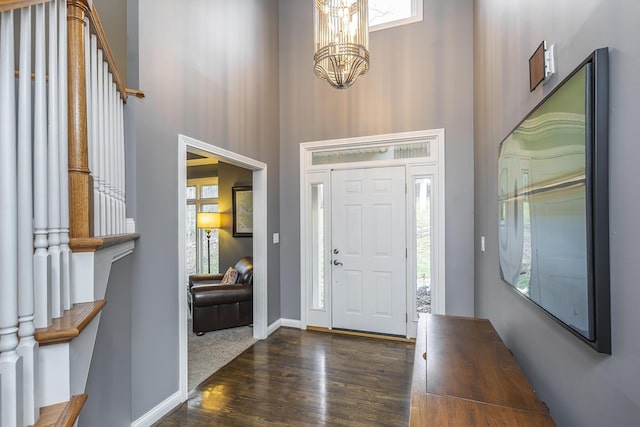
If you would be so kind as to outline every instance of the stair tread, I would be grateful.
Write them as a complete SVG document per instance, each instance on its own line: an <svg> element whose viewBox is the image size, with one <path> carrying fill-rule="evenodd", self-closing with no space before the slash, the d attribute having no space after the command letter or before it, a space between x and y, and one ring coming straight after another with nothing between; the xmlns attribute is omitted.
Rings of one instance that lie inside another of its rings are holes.
<svg viewBox="0 0 640 427"><path fill-rule="evenodd" d="M98 249L103 249L120 244L125 242L138 240L140 237L140 233L127 233L123 234L113 235L99 237L104 241Z"/></svg>
<svg viewBox="0 0 640 427"><path fill-rule="evenodd" d="M140 237L140 233L125 233L123 234L119 234L106 236L83 238L72 238L69 243L69 245L73 252L93 252L130 241L138 240Z"/></svg>
<svg viewBox="0 0 640 427"><path fill-rule="evenodd" d="M34 336L41 346L68 342L77 337L95 316L99 313L106 303L106 300L99 300L91 302L74 304L72 308L64 312L63 317L54 319L53 318L52 325L47 328L36 329Z"/></svg>
<svg viewBox="0 0 640 427"><path fill-rule="evenodd" d="M69 427L73 426L78 417L81 410L87 398L87 394L79 394L71 397L70 401L44 407L40 408L40 419L36 422L35 427L47 427L51 426L60 427Z"/></svg>

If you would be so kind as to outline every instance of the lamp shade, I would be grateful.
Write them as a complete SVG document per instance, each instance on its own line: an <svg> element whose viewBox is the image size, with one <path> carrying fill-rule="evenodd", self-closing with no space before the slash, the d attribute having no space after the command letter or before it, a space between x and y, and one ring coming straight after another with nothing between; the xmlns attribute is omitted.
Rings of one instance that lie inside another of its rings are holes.
<svg viewBox="0 0 640 427"><path fill-rule="evenodd" d="M215 212L197 212L197 227L200 228L207 229L220 228L220 214Z"/></svg>
<svg viewBox="0 0 640 427"><path fill-rule="evenodd" d="M342 89L350 87L358 77L367 73L369 66L369 60L368 41L369 37L368 22L368 0L315 0L314 17L314 40L315 44L314 71L318 78L326 81L335 88Z"/></svg>

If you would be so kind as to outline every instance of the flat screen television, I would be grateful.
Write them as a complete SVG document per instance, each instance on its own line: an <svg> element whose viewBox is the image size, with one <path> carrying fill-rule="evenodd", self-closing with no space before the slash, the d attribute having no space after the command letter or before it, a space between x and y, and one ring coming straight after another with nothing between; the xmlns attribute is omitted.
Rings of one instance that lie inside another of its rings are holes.
<svg viewBox="0 0 640 427"><path fill-rule="evenodd" d="M501 278L521 295L539 306L576 336L601 353L611 354L609 273L608 198L608 48L602 48L595 51L533 109L500 144L498 166L499 259Z"/></svg>

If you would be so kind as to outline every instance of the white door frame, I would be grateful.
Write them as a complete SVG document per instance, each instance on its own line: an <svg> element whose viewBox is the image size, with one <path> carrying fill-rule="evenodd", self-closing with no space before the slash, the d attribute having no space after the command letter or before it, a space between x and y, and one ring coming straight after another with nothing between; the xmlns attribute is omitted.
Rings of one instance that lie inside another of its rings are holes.
<svg viewBox="0 0 640 427"><path fill-rule="evenodd" d="M253 255L254 262L253 287L253 333L255 339L267 339L267 311L268 307L267 290L267 259L268 253L267 230L267 165L261 162L190 137L179 134L178 139L178 240L179 266L178 295L179 308L178 313L179 337L179 382L181 401L186 401L188 392L187 352L188 348L187 321L187 296L183 281L185 274L185 219L187 163L186 158L187 148L191 148L209 153L226 162L253 171L253 206L254 210Z"/></svg>
<svg viewBox="0 0 640 427"><path fill-rule="evenodd" d="M413 182L409 172L410 166L417 166L421 165L433 167L436 171L436 180L434 188L436 194L437 205L433 215L437 240L436 253L433 260L436 268L434 293L436 296L432 302L432 312L441 314L445 314L445 156L445 129L430 130L310 142L300 144L300 242L301 256L300 260L301 272L301 328L306 329L311 315L313 325L331 329L331 306L326 307L322 310L312 310L310 300L312 281L310 221L310 184L319 184L330 185L330 170L405 165L407 169L407 183ZM396 145L424 142L430 142L430 155L425 157L313 165L313 153L337 151L359 148ZM407 326L407 337L415 337L415 321ZM330 242L325 242L325 260L331 259ZM325 212L331 212L330 199L325 193ZM326 285L330 288L325 290L325 303L331 299L330 285ZM325 214L325 225L327 230L331 230L330 218ZM412 209L414 200L407 200L407 209ZM407 269L415 265L411 262L407 262ZM407 287L411 276L407 270ZM330 284L332 279L328 278L325 283ZM411 305L407 304L407 310L411 310ZM410 295L416 295L414 290Z"/></svg>

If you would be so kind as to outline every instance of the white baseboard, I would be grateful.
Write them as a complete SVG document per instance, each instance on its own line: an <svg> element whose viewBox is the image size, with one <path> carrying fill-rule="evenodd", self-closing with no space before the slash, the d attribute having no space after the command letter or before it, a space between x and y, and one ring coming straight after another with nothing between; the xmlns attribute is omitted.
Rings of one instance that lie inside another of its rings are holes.
<svg viewBox="0 0 640 427"><path fill-rule="evenodd" d="M279 319L277 320L268 326L267 331L267 337L270 335L282 326L282 319Z"/></svg>
<svg viewBox="0 0 640 427"><path fill-rule="evenodd" d="M288 319L281 318L281 326L286 327L301 329L302 329L300 320Z"/></svg>
<svg viewBox="0 0 640 427"><path fill-rule="evenodd" d="M150 427L154 423L158 421L172 410L183 403L180 391L176 391L173 395L170 396L147 413L131 423L131 427Z"/></svg>
<svg viewBox="0 0 640 427"><path fill-rule="evenodd" d="M302 329L301 325L301 321L299 320L280 318L268 326L267 332L267 336L271 335L274 332L281 327L288 327L293 328Z"/></svg>

